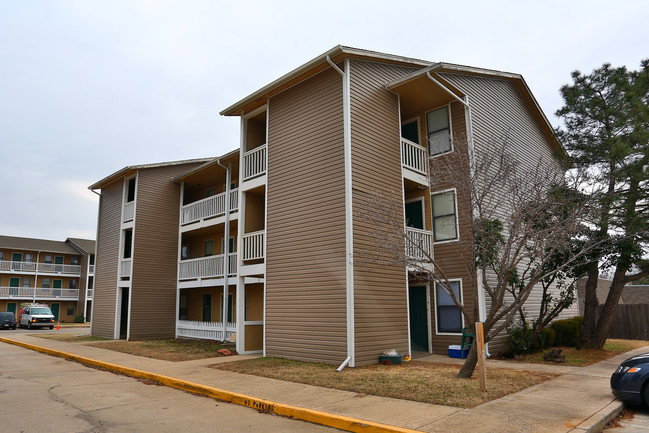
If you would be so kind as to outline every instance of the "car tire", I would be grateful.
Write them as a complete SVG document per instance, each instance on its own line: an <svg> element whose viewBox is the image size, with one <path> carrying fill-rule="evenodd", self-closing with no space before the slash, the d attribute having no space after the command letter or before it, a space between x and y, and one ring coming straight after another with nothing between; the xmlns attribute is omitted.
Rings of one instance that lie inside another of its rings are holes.
<svg viewBox="0 0 649 433"><path fill-rule="evenodd" d="M52 326L50 326L49 329L51 330L55 327Z"/></svg>

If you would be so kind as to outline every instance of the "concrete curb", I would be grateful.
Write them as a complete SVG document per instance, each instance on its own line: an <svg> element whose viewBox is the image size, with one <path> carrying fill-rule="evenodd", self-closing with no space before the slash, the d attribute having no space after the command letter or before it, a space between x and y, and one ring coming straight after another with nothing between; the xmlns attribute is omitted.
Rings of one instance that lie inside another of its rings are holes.
<svg viewBox="0 0 649 433"><path fill-rule="evenodd" d="M625 405L620 401L614 400L592 416L573 429L571 432L588 433L598 433L602 431L608 422L619 414Z"/></svg>
<svg viewBox="0 0 649 433"><path fill-rule="evenodd" d="M11 344L39 352L107 370L136 378L152 380L166 386L252 408L265 412L269 412L288 417L351 432L368 433L420 433L418 431L354 418L285 404L245 395L167 376L105 362L85 357L14 340L0 337L0 342Z"/></svg>

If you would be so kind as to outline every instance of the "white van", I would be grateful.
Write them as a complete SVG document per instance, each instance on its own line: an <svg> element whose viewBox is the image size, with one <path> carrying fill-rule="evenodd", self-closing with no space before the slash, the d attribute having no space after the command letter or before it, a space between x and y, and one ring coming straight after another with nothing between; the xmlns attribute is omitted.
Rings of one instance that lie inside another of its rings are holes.
<svg viewBox="0 0 649 433"><path fill-rule="evenodd" d="M22 310L19 317L19 327L26 327L30 329L38 327L48 327L53 330L55 320L54 316L48 306L43 304L30 304L22 307Z"/></svg>

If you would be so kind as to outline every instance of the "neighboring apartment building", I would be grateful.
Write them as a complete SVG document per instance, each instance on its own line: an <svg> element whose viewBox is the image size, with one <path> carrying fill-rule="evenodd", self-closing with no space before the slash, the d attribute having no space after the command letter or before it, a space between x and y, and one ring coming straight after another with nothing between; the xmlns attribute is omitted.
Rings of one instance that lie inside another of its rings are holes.
<svg viewBox="0 0 649 433"><path fill-rule="evenodd" d="M90 321L90 314L93 297L95 241L86 239L68 238L65 242L21 237L0 236L0 311L10 311L17 314L21 304L35 302L49 305L57 320L64 322L72 322L77 315L83 315L86 321Z"/></svg>
<svg viewBox="0 0 649 433"><path fill-rule="evenodd" d="M561 149L552 129L520 75L442 63L435 63L338 46L282 77L226 109L220 114L241 117L241 148L218 158L197 162L178 162L123 169L89 188L101 190L98 239L97 286L93 335L136 338L180 336L235 340L238 352L350 365L374 364L380 352L393 348L402 353L424 352L445 353L449 344L458 344L464 324L458 310L443 291L415 279L402 265L387 266L353 261L353 252L373 249L371 230L357 215L365 200L380 189L402 191L404 220L438 260L450 264L454 290L468 305L479 288L460 263L457 239L468 236L472 209L461 209L458 190L428 191L426 172L435 173L435 156L443 159L454 152L453 137L467 136L476 153L488 152L491 138L509 131L511 150L530 166L542 159L551 161ZM128 224L124 221L130 196L136 209ZM527 304L534 308L541 298L533 293ZM124 260L129 261L128 277L121 276ZM125 288L131 291L130 301L124 299Z"/></svg>

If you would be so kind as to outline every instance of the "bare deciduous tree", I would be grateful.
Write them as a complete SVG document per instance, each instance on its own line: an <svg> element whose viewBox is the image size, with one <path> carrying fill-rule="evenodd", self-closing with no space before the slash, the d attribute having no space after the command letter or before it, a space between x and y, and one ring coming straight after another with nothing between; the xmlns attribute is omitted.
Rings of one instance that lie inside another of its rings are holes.
<svg viewBox="0 0 649 433"><path fill-rule="evenodd" d="M466 324L473 326L479 319L479 290L484 290L487 307L484 323L485 342L491 341L507 327L534 290L541 290L540 283L573 266L590 249L585 244L577 254L561 254L572 250L573 243L583 228L581 223L589 209L565 178L563 169L556 161L544 162L540 157L535 165L515 160L507 135L493 139L489 144L487 153L474 154L464 138L454 140L454 152L429 160L428 189L432 192L455 188L460 226L467 227L456 242L457 260L480 289L473 287L471 299L460 300L452 290L450 280L455 277L446 262L437 257L430 246L431 241L418 231L410 229L405 218L402 191L378 191L369 198L357 215L374 226L373 239L376 248L370 253L356 250L354 260L386 264L401 264L408 268L412 279L423 280L443 289L459 309ZM477 355L474 344L457 377L471 377L476 365ZM516 275L518 290L511 291L510 283Z"/></svg>

